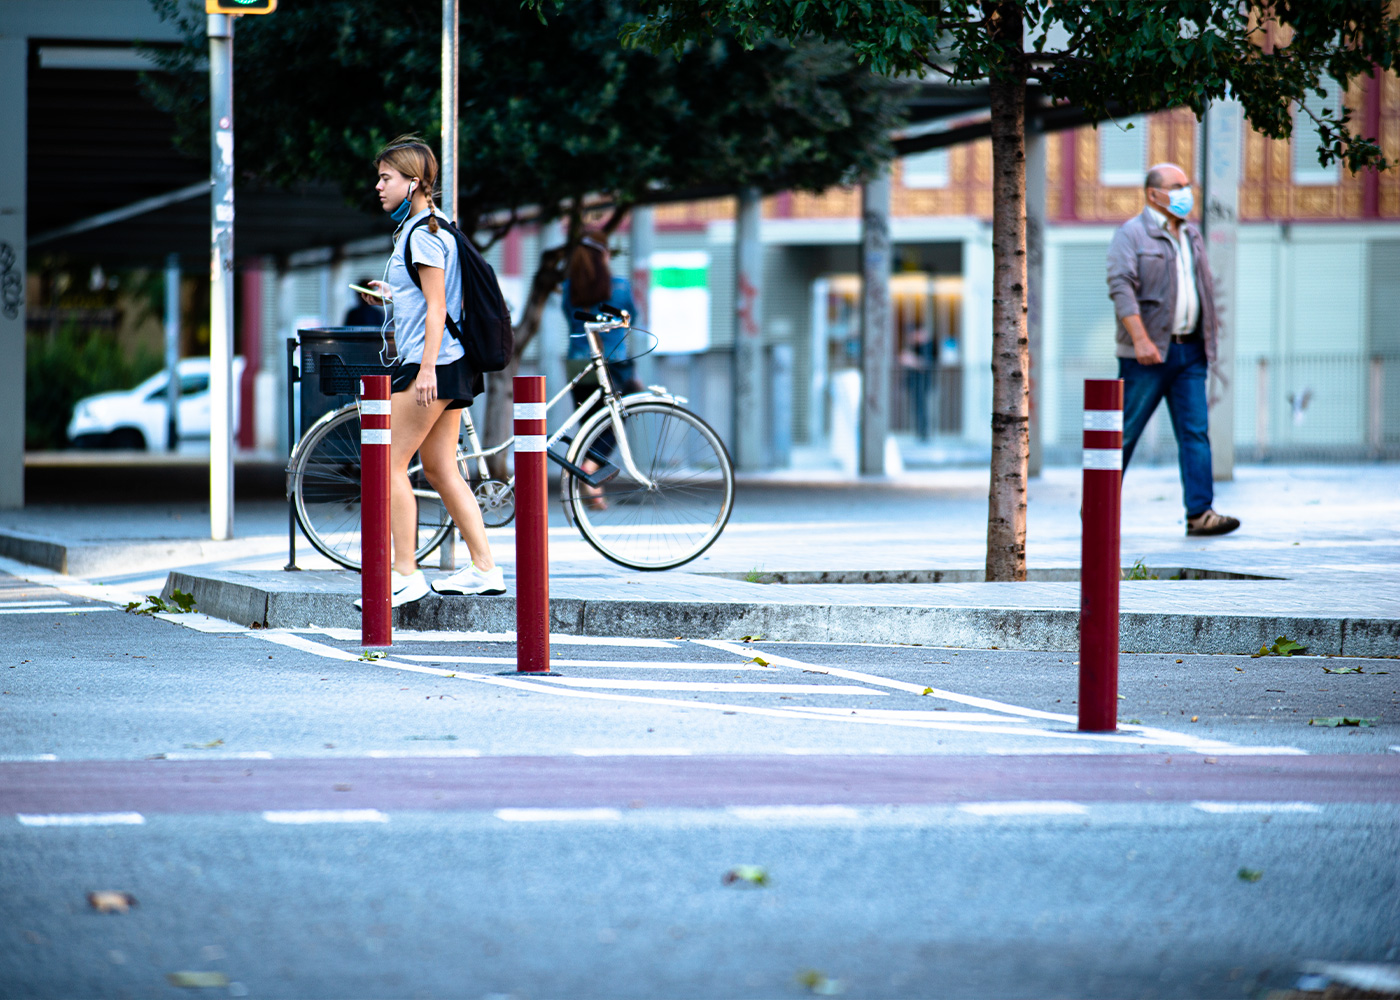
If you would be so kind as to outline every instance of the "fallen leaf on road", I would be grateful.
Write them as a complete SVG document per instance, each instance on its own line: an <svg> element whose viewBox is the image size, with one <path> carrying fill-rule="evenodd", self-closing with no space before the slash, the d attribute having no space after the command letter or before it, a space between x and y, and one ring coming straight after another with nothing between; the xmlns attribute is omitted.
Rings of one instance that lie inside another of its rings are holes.
<svg viewBox="0 0 1400 1000"><path fill-rule="evenodd" d="M1126 696L1120 694L1116 696L1118 700L1126 700Z"/></svg>
<svg viewBox="0 0 1400 1000"><path fill-rule="evenodd" d="M417 741L456 741L458 737L451 734L445 735L413 735L404 737L406 740Z"/></svg>
<svg viewBox="0 0 1400 1000"><path fill-rule="evenodd" d="M223 739L217 739L203 744L187 743L182 746L186 749L212 749L224 745Z"/></svg>
<svg viewBox="0 0 1400 1000"><path fill-rule="evenodd" d="M1238 667L1234 667L1235 671L1240 672L1244 672L1242 668Z"/></svg>
<svg viewBox="0 0 1400 1000"><path fill-rule="evenodd" d="M364 650L357 659L370 662L386 658L385 652L375 650Z"/></svg>
<svg viewBox="0 0 1400 1000"><path fill-rule="evenodd" d="M930 687L926 687L921 693L921 695L926 696L934 694L934 690Z"/></svg>
<svg viewBox="0 0 1400 1000"><path fill-rule="evenodd" d="M1190 720L1193 723L1197 722L1199 718L1198 716L1193 715Z"/></svg>
<svg viewBox="0 0 1400 1000"><path fill-rule="evenodd" d="M172 986L190 988L221 988L230 985L226 973L215 971L181 971L167 974L166 978Z"/></svg>
<svg viewBox="0 0 1400 1000"><path fill-rule="evenodd" d="M1258 653L1251 654L1251 658L1257 658L1271 656L1288 656L1298 653L1306 653L1306 647L1284 636L1279 636L1272 646L1261 646Z"/></svg>
<svg viewBox="0 0 1400 1000"><path fill-rule="evenodd" d="M1329 717L1327 718L1313 718L1309 720L1309 725L1325 727L1373 727L1378 722L1378 718L1343 717Z"/></svg>
<svg viewBox="0 0 1400 1000"><path fill-rule="evenodd" d="M1260 870L1243 867L1237 872L1237 877L1242 881L1252 883L1258 882L1262 878L1263 872Z"/></svg>
<svg viewBox="0 0 1400 1000"><path fill-rule="evenodd" d="M844 992L844 984L839 980L830 978L820 971L808 969L797 974L797 981L815 995L829 996L838 995Z"/></svg>
<svg viewBox="0 0 1400 1000"><path fill-rule="evenodd" d="M765 869L760 866L748 865L739 865L725 873L722 879L723 884L730 885L741 882L752 886L765 886L769 884L769 876Z"/></svg>
<svg viewBox="0 0 1400 1000"><path fill-rule="evenodd" d="M1350 667L1329 668L1324 666L1323 669L1325 673L1332 674L1361 674L1365 672L1361 666Z"/></svg>
<svg viewBox="0 0 1400 1000"><path fill-rule="evenodd" d="M134 896L126 892L106 890L87 893L87 899L91 907L99 913L110 913L123 914L128 912L137 902Z"/></svg>
<svg viewBox="0 0 1400 1000"><path fill-rule="evenodd" d="M760 656L755 656L743 662L747 663L754 663L760 666L768 666L769 662Z"/></svg>

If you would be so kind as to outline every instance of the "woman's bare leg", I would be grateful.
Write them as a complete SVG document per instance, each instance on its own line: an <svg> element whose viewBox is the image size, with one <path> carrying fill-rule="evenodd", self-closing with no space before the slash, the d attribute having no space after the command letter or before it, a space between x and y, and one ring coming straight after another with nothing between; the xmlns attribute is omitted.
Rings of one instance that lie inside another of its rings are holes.
<svg viewBox="0 0 1400 1000"><path fill-rule="evenodd" d="M439 399L425 407L418 405L411 388L391 395L391 415L390 522L393 545L393 568L404 576L416 571L417 505L407 473L410 462L442 414L448 401Z"/></svg>
<svg viewBox="0 0 1400 1000"><path fill-rule="evenodd" d="M473 564L482 571L493 569L494 564L479 506L467 483L462 477L456 461L456 450L459 438L460 414L459 410L448 410L441 414L419 446L424 471L430 483L439 495L466 542Z"/></svg>

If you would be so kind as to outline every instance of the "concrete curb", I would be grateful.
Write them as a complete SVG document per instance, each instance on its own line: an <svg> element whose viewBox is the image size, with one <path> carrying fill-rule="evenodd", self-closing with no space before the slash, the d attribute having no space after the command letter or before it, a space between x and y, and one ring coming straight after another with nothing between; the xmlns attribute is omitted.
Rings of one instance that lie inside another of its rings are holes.
<svg viewBox="0 0 1400 1000"><path fill-rule="evenodd" d="M1023 650L1076 650L1078 615L1073 609L1053 609L674 600L626 600L556 597L551 600L551 628L564 634L669 638L762 636L771 640L877 642ZM1283 634L1305 645L1312 654L1381 657L1400 656L1400 618L1365 618L1125 612L1119 619L1122 651L1237 655L1252 652ZM238 572L175 571L167 579L164 596L177 589L193 594L199 611L240 624L287 628L315 626L358 628L361 616L351 603L356 595L337 574L289 573L285 587ZM395 627L420 630L509 632L515 629L514 597L440 598L434 595L394 612Z"/></svg>
<svg viewBox="0 0 1400 1000"><path fill-rule="evenodd" d="M100 576L161 570L173 565L188 565L275 552L286 547L286 538L254 537L217 542L207 539L140 539L109 542L67 542L56 538L9 529L0 529L0 556L72 576Z"/></svg>

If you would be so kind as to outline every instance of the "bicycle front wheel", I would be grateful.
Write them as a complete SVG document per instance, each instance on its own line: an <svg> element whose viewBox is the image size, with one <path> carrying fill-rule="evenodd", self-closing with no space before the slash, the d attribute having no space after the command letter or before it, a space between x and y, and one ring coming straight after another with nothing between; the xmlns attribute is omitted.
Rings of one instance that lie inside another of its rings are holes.
<svg viewBox="0 0 1400 1000"><path fill-rule="evenodd" d="M304 435L290 464L290 487L295 515L304 535L319 552L348 569L361 569L360 515L361 483L360 452L360 421L357 407L351 404L322 418ZM444 505L430 487L416 460L411 466L410 479L417 500L418 520L416 559L422 559L439 545L454 527Z"/></svg>
<svg viewBox="0 0 1400 1000"><path fill-rule="evenodd" d="M655 401L627 405L622 425L637 470L652 483L647 487L628 473L615 440L612 422L606 410L585 427L568 452L569 461L582 467L615 465L620 471L602 487L590 488L576 476L566 476L565 499L584 538L603 556L621 565L638 570L663 570L683 565L702 554L722 532L733 507L734 479L730 458L718 435L700 418L672 402Z"/></svg>

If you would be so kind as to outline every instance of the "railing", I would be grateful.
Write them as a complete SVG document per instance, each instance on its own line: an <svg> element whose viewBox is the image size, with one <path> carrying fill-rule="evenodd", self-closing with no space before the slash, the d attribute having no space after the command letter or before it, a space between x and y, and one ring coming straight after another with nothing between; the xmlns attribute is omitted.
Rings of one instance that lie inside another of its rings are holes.
<svg viewBox="0 0 1400 1000"><path fill-rule="evenodd" d="M1291 354L1238 357L1235 366L1235 437L1237 453L1246 459L1386 457L1400 455L1400 356L1314 355Z"/></svg>

